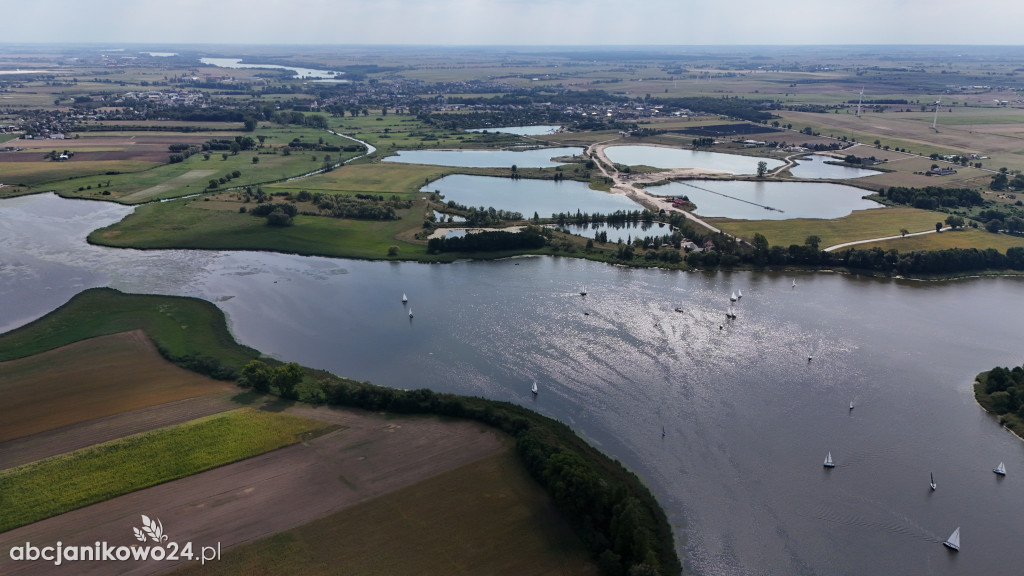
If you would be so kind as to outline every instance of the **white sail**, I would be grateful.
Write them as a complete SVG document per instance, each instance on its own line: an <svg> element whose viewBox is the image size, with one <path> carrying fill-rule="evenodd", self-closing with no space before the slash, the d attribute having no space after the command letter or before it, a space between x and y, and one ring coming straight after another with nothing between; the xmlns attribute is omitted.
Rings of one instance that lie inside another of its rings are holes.
<svg viewBox="0 0 1024 576"><path fill-rule="evenodd" d="M998 466L993 470L993 472L999 475L1006 475L1006 468L1004 462L1000 462Z"/></svg>
<svg viewBox="0 0 1024 576"><path fill-rule="evenodd" d="M413 313L410 307L409 312L409 318L413 318Z"/></svg>
<svg viewBox="0 0 1024 576"><path fill-rule="evenodd" d="M742 298L742 293L741 289L737 291L737 298Z"/></svg>
<svg viewBox="0 0 1024 576"><path fill-rule="evenodd" d="M737 300L737 296L735 292L733 292L730 297L730 301L734 302Z"/></svg>
<svg viewBox="0 0 1024 576"><path fill-rule="evenodd" d="M824 466L830 468L835 466L830 452L828 452L827 456L824 462Z"/></svg>
<svg viewBox="0 0 1024 576"><path fill-rule="evenodd" d="M953 550L959 551L960 547L960 527L957 527L947 540L943 544Z"/></svg>
<svg viewBox="0 0 1024 576"><path fill-rule="evenodd" d="M402 300L403 304L404 303L408 302L408 299L405 293L403 293Z"/></svg>
<svg viewBox="0 0 1024 576"><path fill-rule="evenodd" d="M933 473L930 473L930 484L931 490L936 490L937 485L936 484L934 480L934 476Z"/></svg>
<svg viewBox="0 0 1024 576"><path fill-rule="evenodd" d="M538 386L536 381L534 381L532 385L531 392L536 395L537 393L538 395Z"/></svg>

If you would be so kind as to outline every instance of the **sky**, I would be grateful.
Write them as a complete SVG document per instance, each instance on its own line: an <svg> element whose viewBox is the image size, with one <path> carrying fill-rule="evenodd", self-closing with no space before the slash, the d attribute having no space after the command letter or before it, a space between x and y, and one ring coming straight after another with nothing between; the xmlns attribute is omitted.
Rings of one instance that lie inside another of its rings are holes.
<svg viewBox="0 0 1024 576"><path fill-rule="evenodd" d="M4 24L0 43L40 42L138 43L311 44L512 45L786 45L827 44L947 44L1020 45L1019 23L1024 21L1024 2L1004 2L976 5L960 0L859 0L850 3L833 0L362 0L105 0L99 3L79 0L0 0L0 19Z"/></svg>

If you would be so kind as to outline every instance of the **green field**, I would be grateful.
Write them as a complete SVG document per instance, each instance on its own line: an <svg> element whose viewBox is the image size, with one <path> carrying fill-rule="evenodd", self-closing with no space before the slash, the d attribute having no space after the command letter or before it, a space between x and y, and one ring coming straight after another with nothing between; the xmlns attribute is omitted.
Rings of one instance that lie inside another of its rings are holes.
<svg viewBox="0 0 1024 576"><path fill-rule="evenodd" d="M935 223L945 219L945 214L905 207L888 207L856 211L845 217L837 219L801 219L753 221L718 218L705 218L707 222L731 234L751 240L756 232L766 237L771 245L779 245L787 247L792 244L803 244L808 236L815 235L821 237L820 248L847 242L897 235L903 227L912 232L917 232L934 229Z"/></svg>
<svg viewBox="0 0 1024 576"><path fill-rule="evenodd" d="M858 245L857 248L866 249L877 247L885 250L896 249L901 252L921 250L940 250L954 248L968 249L973 248L982 249L993 248L1004 253L1008 248L1024 246L1024 237L1005 234L993 234L981 229L963 228L956 230L945 231L941 233L895 239L881 242Z"/></svg>
<svg viewBox="0 0 1024 576"><path fill-rule="evenodd" d="M352 220L300 215L294 219L294 225L286 227L268 227L265 219L238 212L237 204L187 200L144 205L115 225L92 232L89 237L90 242L114 247L222 249L227 250L264 250L299 254L370 259L416 259L426 256L426 246L401 239L406 236L411 240L412 232L421 227L424 203L418 200L411 209L398 211L402 219L389 221ZM393 245L400 247L398 256L388 257L388 249Z"/></svg>
<svg viewBox="0 0 1024 576"><path fill-rule="evenodd" d="M315 175L300 181L274 184L264 187L269 192L284 190L301 190L329 192L396 194L416 193L423 186L453 170L445 167L394 163L377 163L346 166L324 174Z"/></svg>
<svg viewBox="0 0 1024 576"><path fill-rule="evenodd" d="M0 519L0 532L143 488L183 477L295 443L299 438L327 430L324 423L294 416L245 408L195 420L179 425L139 434L17 467L0 472L0 492L4 512Z"/></svg>
<svg viewBox="0 0 1024 576"><path fill-rule="evenodd" d="M153 295L126 294L109 288L98 288L84 291L53 312L16 330L0 335L0 361L25 357L96 336L141 329L160 347L175 357L196 356L214 356L226 365L237 369L258 355L256 351L236 343L228 330L223 312L211 303L199 299Z"/></svg>
<svg viewBox="0 0 1024 576"><path fill-rule="evenodd" d="M197 574L220 576L257 574L294 575L373 575L414 574L430 576L502 574L529 575L596 575L600 573L579 541L555 510L550 499L530 477L510 450L396 491L300 527L227 551L220 561L204 566L191 566L174 573L178 576Z"/></svg>

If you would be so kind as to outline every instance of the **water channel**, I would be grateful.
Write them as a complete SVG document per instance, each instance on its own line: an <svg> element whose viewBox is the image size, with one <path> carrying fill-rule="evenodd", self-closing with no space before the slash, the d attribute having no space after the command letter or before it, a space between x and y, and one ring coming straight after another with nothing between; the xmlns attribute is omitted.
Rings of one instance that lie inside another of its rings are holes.
<svg viewBox="0 0 1024 576"><path fill-rule="evenodd" d="M628 269L566 258L529 258L439 265L354 261L267 253L117 250L85 244L87 231L121 219L131 208L41 195L0 201L0 299L0 329L11 329L54 309L83 288L107 285L129 291L199 296L214 302L225 311L238 340L281 358L389 386L459 392L519 403L561 420L645 479L667 511L689 572L711 576L739 575L994 574L1024 564L1020 535L1024 533L1024 445L976 406L969 386L975 373L992 366L1021 364L1024 279L996 278L926 283L822 274L710 273ZM960 525L964 551L951 554L939 543ZM724 319L730 291L743 290L734 322ZM417 315L411 322L399 300L406 292ZM990 469L1005 460L1010 475L998 479ZM838 466L826 471L821 462L830 450ZM528 390L533 379L541 386L535 400ZM928 490L929 472L934 472L938 491Z"/></svg>

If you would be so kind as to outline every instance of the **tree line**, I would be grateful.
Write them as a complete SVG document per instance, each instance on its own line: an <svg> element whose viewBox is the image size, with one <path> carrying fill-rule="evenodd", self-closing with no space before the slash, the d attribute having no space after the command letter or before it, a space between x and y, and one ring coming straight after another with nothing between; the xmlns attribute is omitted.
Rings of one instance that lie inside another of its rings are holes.
<svg viewBox="0 0 1024 576"><path fill-rule="evenodd" d="M435 254L443 252L474 252L516 250L536 250L544 247L547 240L538 228L528 227L519 233L503 231L485 231L452 238L430 238L427 248L428 253Z"/></svg>
<svg viewBox="0 0 1024 576"><path fill-rule="evenodd" d="M996 367L987 372L979 374L976 379L975 390L976 399L985 409L997 415L1001 424L1008 426L1019 435L1024 434L1024 368L1016 366L1012 368Z"/></svg>

